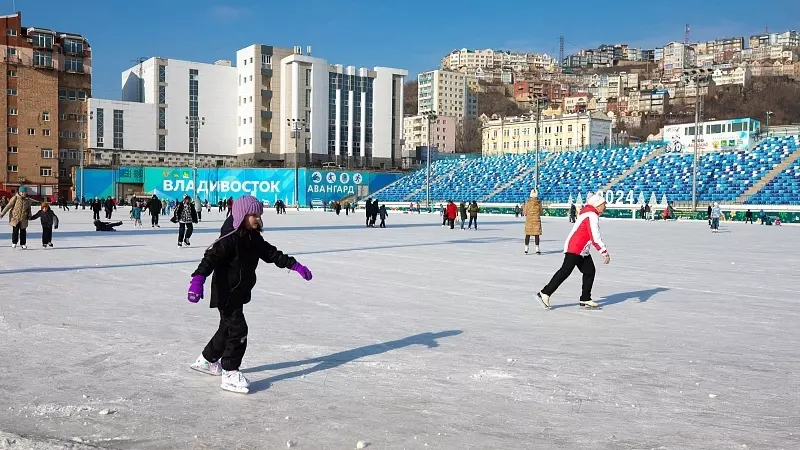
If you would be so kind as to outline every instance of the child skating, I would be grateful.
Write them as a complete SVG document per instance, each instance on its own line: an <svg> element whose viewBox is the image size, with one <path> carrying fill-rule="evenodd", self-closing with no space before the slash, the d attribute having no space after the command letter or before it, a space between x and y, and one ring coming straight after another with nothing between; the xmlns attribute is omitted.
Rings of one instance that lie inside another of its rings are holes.
<svg viewBox="0 0 800 450"><path fill-rule="evenodd" d="M141 217L142 209L138 201L132 204L131 211L131 218L134 222L134 227L142 227Z"/></svg>
<svg viewBox="0 0 800 450"><path fill-rule="evenodd" d="M604 256L604 264L610 264L610 257L601 237L599 227L599 216L605 211L606 201L599 192L589 197L586 206L582 208L570 233L565 243L564 252L564 260L561 267L554 275L549 283L537 294L537 298L545 309L550 309L550 297L569 276L576 266L583 275L582 286L582 292L579 302L579 306L596 308L600 305L591 299L591 291L595 275L595 267L590 253L590 249L592 245Z"/></svg>
<svg viewBox="0 0 800 450"><path fill-rule="evenodd" d="M188 290L188 300L196 304L204 295L203 289L206 278L213 273L211 288L210 307L219 309L220 318L219 328L195 362L191 365L192 369L208 374L222 377L221 388L232 392L249 393L249 382L239 370L247 345L248 327L243 314L243 305L251 301L251 293L256 281L255 271L260 259L281 268L286 268L296 272L307 281L312 279L312 272L290 256L286 255L264 240L261 234L263 227L261 219L264 205L253 196L244 196L232 203L232 230L218 239L207 249L203 258L193 275Z"/></svg>
<svg viewBox="0 0 800 450"><path fill-rule="evenodd" d="M58 229L59 220L55 213L52 210L47 202L42 202L40 206L40 210L30 218L31 221L39 218L42 228L42 242L43 248L53 247L52 240L53 228Z"/></svg>

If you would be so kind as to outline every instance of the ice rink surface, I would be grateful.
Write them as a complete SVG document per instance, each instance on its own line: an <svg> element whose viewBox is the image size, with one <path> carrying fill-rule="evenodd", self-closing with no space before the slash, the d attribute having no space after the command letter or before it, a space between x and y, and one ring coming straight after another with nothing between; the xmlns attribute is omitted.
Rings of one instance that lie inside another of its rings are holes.
<svg viewBox="0 0 800 450"><path fill-rule="evenodd" d="M722 233L712 235L704 223L601 220L601 228L613 261L604 267L595 253L598 272L593 295L604 309L588 312L576 306L581 284L577 270L552 298L554 309L545 312L533 297L561 264L563 243L570 226L564 218L544 218L543 255L523 255L523 220L506 216L481 216L479 232L444 229L438 216L391 213L387 229L364 229L364 215L288 211L286 216L265 213L265 238L312 269L313 282L262 262L252 302L244 308L250 331L243 367L253 386L249 396L221 391L218 379L188 369L216 328L219 317L204 298L199 305L186 302L187 284L207 245L216 238L224 216L213 212L198 226L190 248L176 248L177 227L163 218L159 228L133 229L126 210L114 215L126 221L117 233L93 232L88 211L57 212L62 222L54 237L55 249L41 250L38 220L30 225L29 250L11 249L6 218L0 225L0 431L38 439L56 439L112 448L277 449L349 449L362 440L371 449L800 449L800 255L800 228L722 223Z"/></svg>

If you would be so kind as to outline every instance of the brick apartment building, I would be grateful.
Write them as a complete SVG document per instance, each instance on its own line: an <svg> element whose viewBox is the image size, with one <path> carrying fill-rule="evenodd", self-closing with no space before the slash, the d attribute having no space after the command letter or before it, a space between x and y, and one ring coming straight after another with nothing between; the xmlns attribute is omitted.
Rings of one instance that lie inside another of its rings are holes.
<svg viewBox="0 0 800 450"><path fill-rule="evenodd" d="M32 195L72 198L72 167L79 164L81 140L86 138L87 99L91 96L91 50L85 38L76 34L32 26L23 26L21 12L12 15L0 16L0 53L3 65L0 78L4 95L0 95L2 106L0 110L0 131L5 141L6 150L0 153L0 191L15 192L20 184L28 186Z"/></svg>

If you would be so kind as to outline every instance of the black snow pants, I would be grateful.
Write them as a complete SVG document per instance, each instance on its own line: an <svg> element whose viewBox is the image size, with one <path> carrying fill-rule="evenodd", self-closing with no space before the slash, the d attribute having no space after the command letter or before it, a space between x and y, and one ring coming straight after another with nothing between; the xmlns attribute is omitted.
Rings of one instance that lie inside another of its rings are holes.
<svg viewBox="0 0 800 450"><path fill-rule="evenodd" d="M12 244L16 244L19 242L20 245L26 245L27 233L26 229L16 226L12 228Z"/></svg>
<svg viewBox="0 0 800 450"><path fill-rule="evenodd" d="M93 210L93 220L100 220L100 217L99 210Z"/></svg>
<svg viewBox="0 0 800 450"><path fill-rule="evenodd" d="M43 226L42 229L42 243L43 245L47 245L51 243L52 242L52 238L53 230L52 226Z"/></svg>
<svg viewBox="0 0 800 450"><path fill-rule="evenodd" d="M595 267L591 255L583 256L572 253L565 253L562 266L554 275L548 285L543 288L541 292L549 296L553 294L559 287L571 274L575 267L583 274L581 301L586 301L591 300L591 292L595 276Z"/></svg>
<svg viewBox="0 0 800 450"><path fill-rule="evenodd" d="M178 242L179 244L189 240L193 233L193 223L180 223L179 225Z"/></svg>
<svg viewBox="0 0 800 450"><path fill-rule="evenodd" d="M203 357L210 362L214 362L221 360L222 369L230 371L239 369L247 346L247 341L248 327L243 314L243 305L229 305L219 309L220 317L220 323L217 331L208 343L202 353Z"/></svg>
<svg viewBox="0 0 800 450"><path fill-rule="evenodd" d="M151 212L151 227L154 226L158 226L159 224L159 213L157 213Z"/></svg>

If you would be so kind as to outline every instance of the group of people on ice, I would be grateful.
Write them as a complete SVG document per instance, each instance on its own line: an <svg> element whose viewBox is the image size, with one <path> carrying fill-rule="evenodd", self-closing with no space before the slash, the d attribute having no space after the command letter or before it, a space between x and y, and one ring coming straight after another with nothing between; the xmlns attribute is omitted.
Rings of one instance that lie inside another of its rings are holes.
<svg viewBox="0 0 800 450"><path fill-rule="evenodd" d="M368 198L365 205L366 223L366 227L374 227L378 217L380 217L380 221L379 228L386 228L385 221L388 215L385 205L380 205L377 199L373 201L371 198Z"/></svg>
<svg viewBox="0 0 800 450"><path fill-rule="evenodd" d="M10 214L9 223L12 228L12 248L16 248L18 243L22 249L27 249L27 229L30 221L39 219L42 227L42 245L44 248L53 247L52 240L53 228L58 229L59 219L46 202L41 202L40 209L36 214L31 214L31 201L27 195L27 188L24 186L20 186L16 194L8 201L5 204L0 211L0 218L3 218L6 214Z"/></svg>

